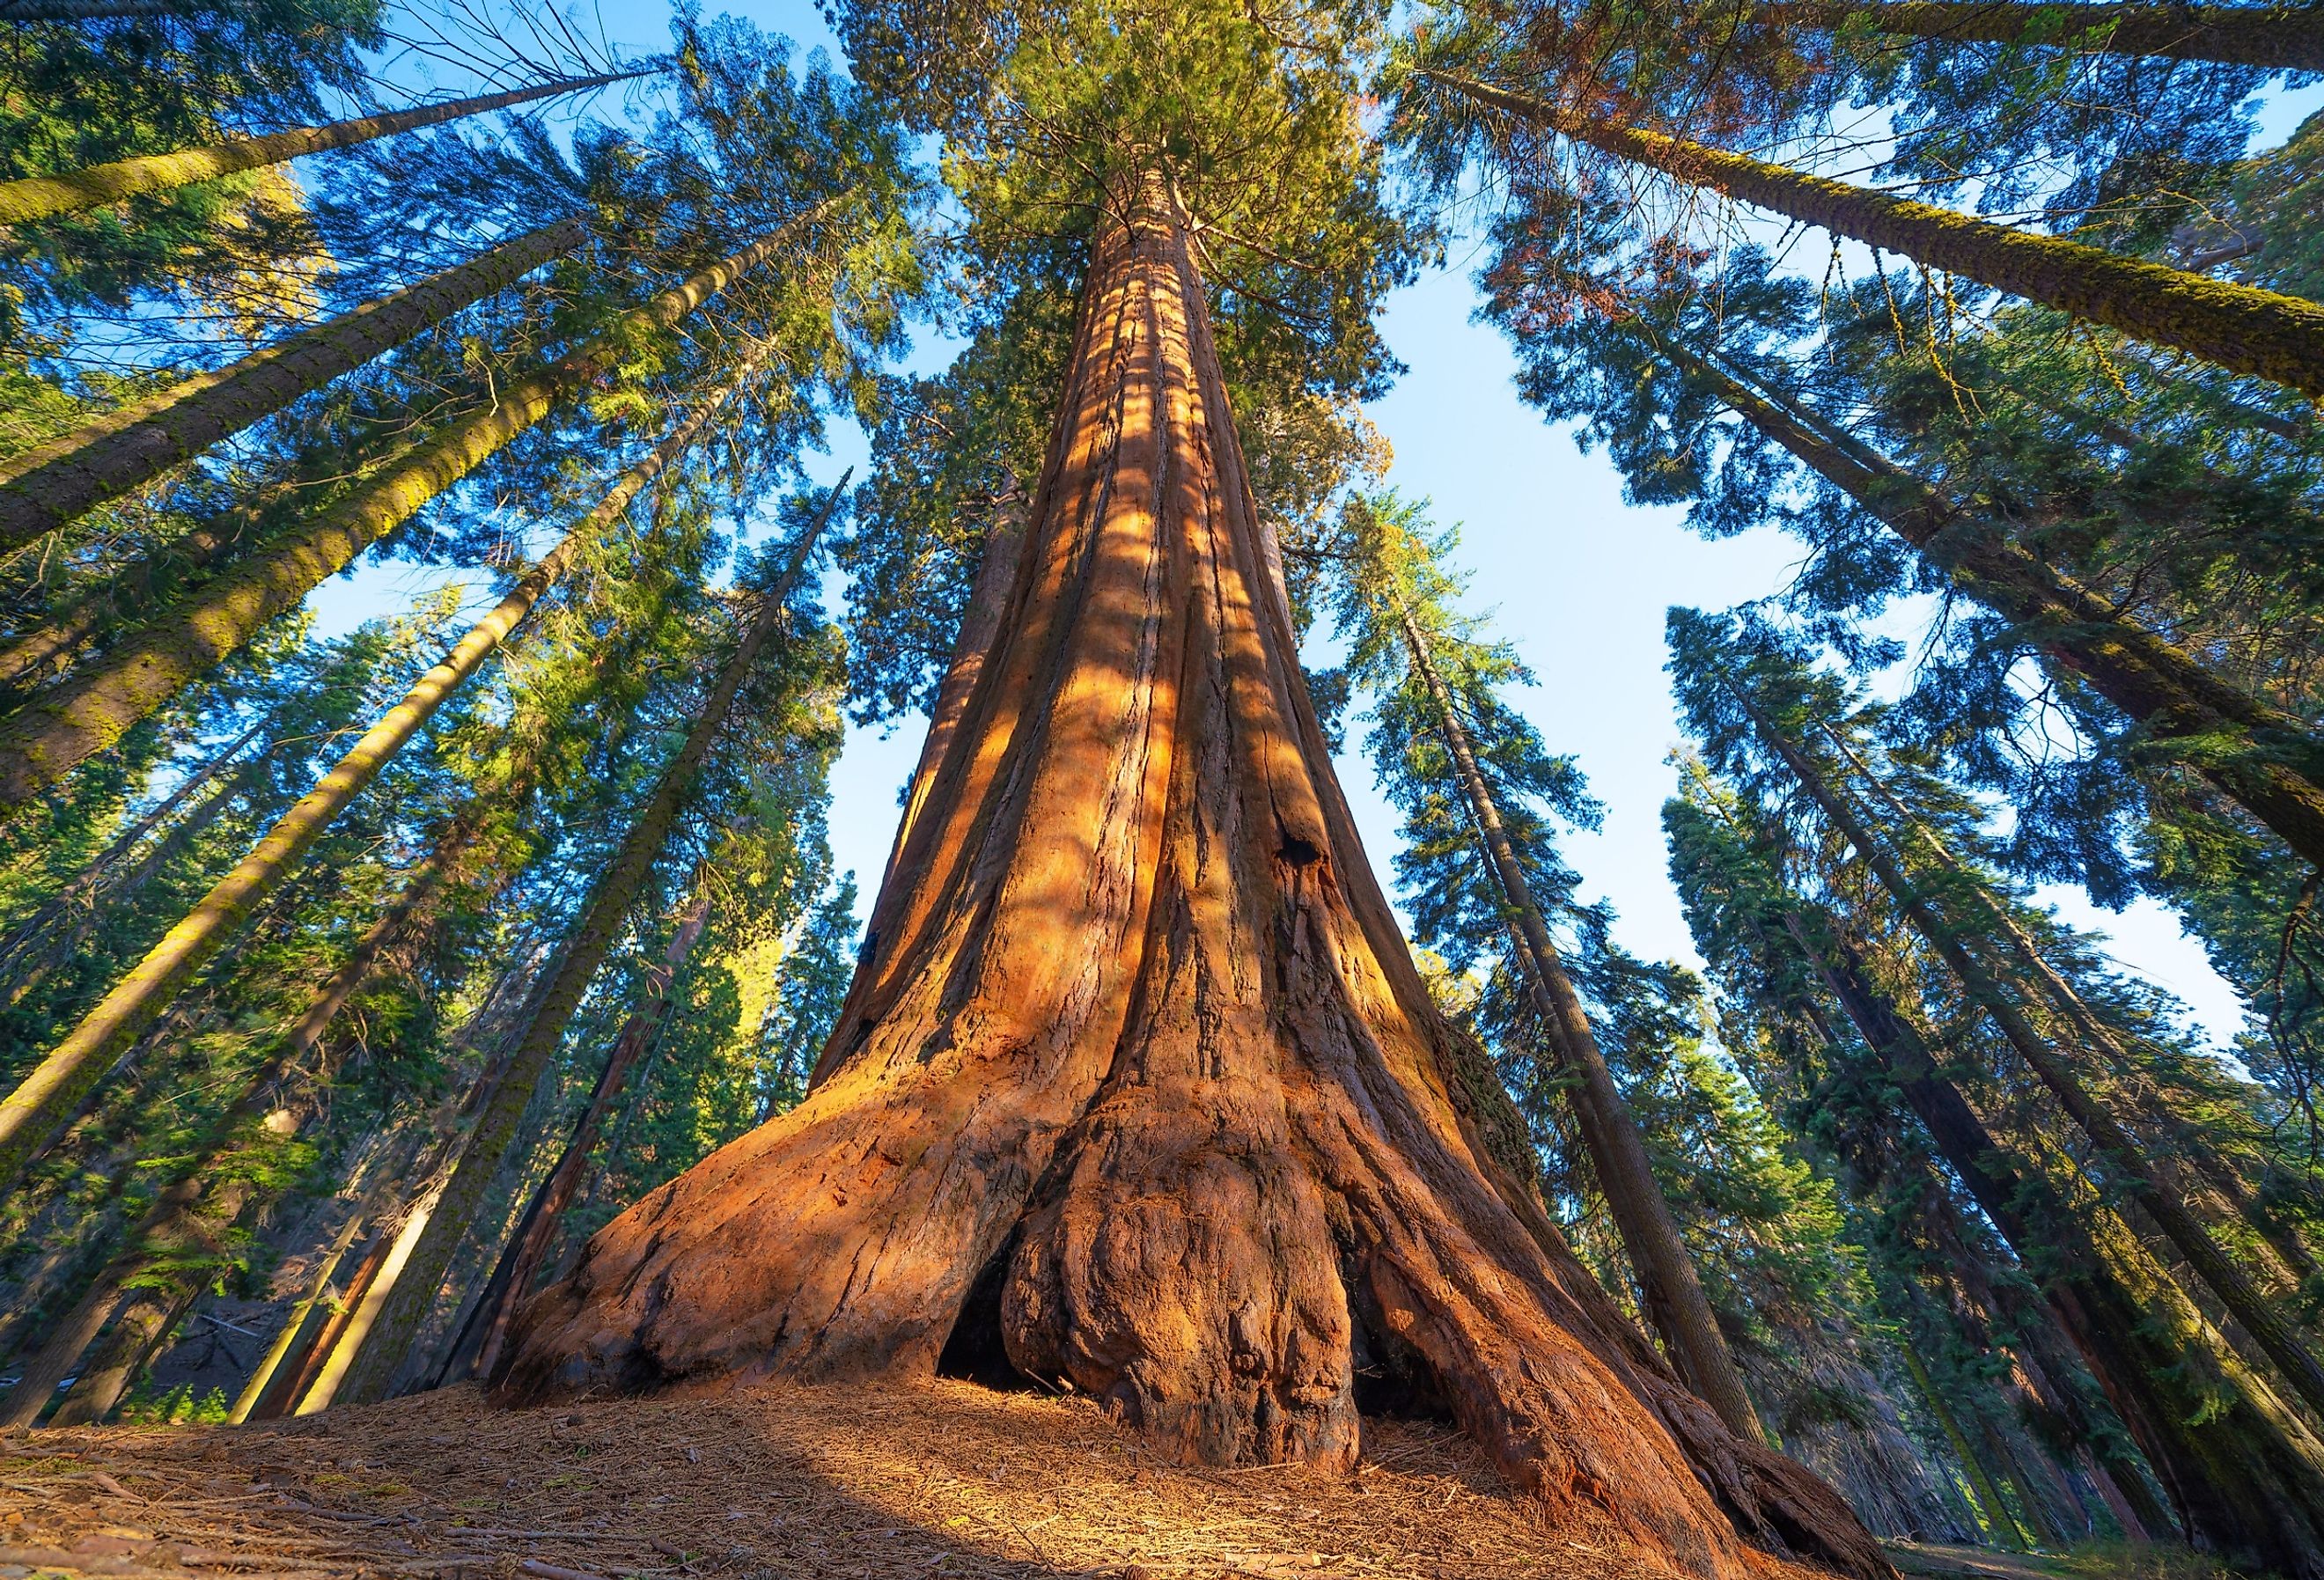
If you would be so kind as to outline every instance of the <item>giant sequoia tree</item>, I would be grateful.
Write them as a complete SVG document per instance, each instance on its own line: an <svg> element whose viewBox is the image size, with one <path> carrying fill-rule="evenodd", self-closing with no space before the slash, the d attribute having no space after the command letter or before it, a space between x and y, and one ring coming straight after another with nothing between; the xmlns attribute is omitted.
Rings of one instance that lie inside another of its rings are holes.
<svg viewBox="0 0 2324 1580"><path fill-rule="evenodd" d="M1089 1393L1191 1461L1351 1463L1370 1379L1448 1409L1560 1517L1609 1520L1644 1549L1696 1574L1749 1573L1748 1541L1877 1575L1886 1565L1835 1495L1793 1464L1732 1434L1627 1326L1557 1238L1497 1121L1489 1079L1433 1008L1361 853L1305 692L1275 554L1253 508L1195 255L1206 224L1198 114L1113 127L1101 180L1078 193L1095 214L1074 347L1014 585L991 649L901 838L852 992L804 1103L643 1200L592 1240L575 1272L520 1315L510 1385L518 1397L738 1376L907 1377L991 1359ZM1201 13L1172 21L1113 19L1019 45L1018 65L1074 59L1069 109L1165 115L1170 103L1147 72L1217 93L1212 114L1345 117L1239 18Z"/></svg>

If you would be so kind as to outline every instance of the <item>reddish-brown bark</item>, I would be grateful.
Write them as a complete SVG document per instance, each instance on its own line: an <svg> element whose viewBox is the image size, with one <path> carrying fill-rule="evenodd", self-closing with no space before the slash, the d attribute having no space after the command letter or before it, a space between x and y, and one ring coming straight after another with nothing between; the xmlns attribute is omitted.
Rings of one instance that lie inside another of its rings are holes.
<svg viewBox="0 0 2324 1580"><path fill-rule="evenodd" d="M515 1397L786 1375L816 1380L930 1374L945 1351L1002 1350L1015 1369L1092 1394L1191 1461L1351 1463L1360 1449L1359 1371L1448 1409L1556 1519L1614 1527L1648 1557L1707 1576L1763 1570L1754 1542L1869 1576L1889 1573L1879 1551L1833 1492L1787 1459L1737 1437L1658 1361L1582 1270L1488 1140L1474 1063L1429 1003L1333 779L1265 556L1185 234L1151 189L1100 229L1059 422L1002 623L898 855L850 997L806 1102L640 1202L590 1243L576 1272L520 1314L509 1389Z"/></svg>

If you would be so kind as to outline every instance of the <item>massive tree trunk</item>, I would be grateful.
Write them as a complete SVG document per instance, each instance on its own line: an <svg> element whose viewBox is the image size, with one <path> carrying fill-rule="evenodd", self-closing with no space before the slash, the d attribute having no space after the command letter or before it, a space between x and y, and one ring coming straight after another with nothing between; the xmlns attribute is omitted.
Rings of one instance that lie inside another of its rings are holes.
<svg viewBox="0 0 2324 1580"><path fill-rule="evenodd" d="M228 142L212 146L128 159L64 172L0 182L0 225L12 226L101 207L145 192L163 190L279 163L305 155L352 146L377 138L547 97L593 88L650 73L630 71L545 83L537 86Z"/></svg>
<svg viewBox="0 0 2324 1580"><path fill-rule="evenodd" d="M2039 45L2094 53L2132 54L2307 71L2324 70L2324 14L2312 5L2230 5L2159 4L2043 4L2032 0L1773 0L1752 8L1748 20L1754 25L1836 30L1859 18L1877 32L1952 42Z"/></svg>
<svg viewBox="0 0 2324 1580"><path fill-rule="evenodd" d="M291 401L374 359L461 309L506 288L528 272L576 247L585 235L579 221L568 218L512 238L468 261L254 352L224 369L202 374L113 411L0 464L0 550L22 546L279 411Z"/></svg>
<svg viewBox="0 0 2324 1580"><path fill-rule="evenodd" d="M1793 1463L1734 1434L1678 1383L1584 1272L1480 1127L1478 1075L1430 1003L1360 850L1305 694L1284 605L1270 577L1183 223L1156 181L1118 197L1100 224L1068 382L1006 619L893 867L870 945L807 1101L645 1198L591 1241L576 1270L520 1313L509 1391L516 1398L763 1376L858 1380L994 1362L1089 1393L1189 1462L1351 1464L1360 1449L1359 1388L1381 1384L1447 1407L1556 1518L1613 1527L1651 1557L1704 1576L1757 1573L1748 1540L1878 1576L1886 1560L1834 1493Z"/></svg>
<svg viewBox="0 0 2324 1580"><path fill-rule="evenodd" d="M2069 240L2014 228L1839 181L1446 73L1425 71L1420 75L1488 107L1700 187L2121 331L2135 338L2184 351L2233 372L2267 379L2324 399L2324 305L2118 254Z"/></svg>
<svg viewBox="0 0 2324 1580"><path fill-rule="evenodd" d="M1429 694L1490 872L1501 893L1521 970L1537 1012L1554 1041L1556 1062L1573 1077L1569 1096L1591 1164L1640 1285L1644 1309L1681 1374L1735 1432L1757 1438L1764 1430L1651 1166L1642 1136L1600 1047L1579 994L1566 972L1424 633L1400 597L1396 609L1411 667Z"/></svg>

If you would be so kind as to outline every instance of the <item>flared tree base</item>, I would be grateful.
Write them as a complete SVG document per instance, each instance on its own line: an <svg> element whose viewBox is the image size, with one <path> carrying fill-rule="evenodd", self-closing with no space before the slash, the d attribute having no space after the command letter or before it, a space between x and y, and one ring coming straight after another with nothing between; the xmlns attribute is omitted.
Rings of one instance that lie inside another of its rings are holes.
<svg viewBox="0 0 2324 1580"><path fill-rule="evenodd" d="M1000 1349L1015 1371L1085 1392L1190 1463L1352 1465L1361 1448L1360 1391L1446 1410L1557 1518L1618 1528L1644 1556L1706 1577L1755 1574L1771 1553L1816 1559L1868 1580L1890 1570L1838 1496L1792 1461L1732 1434L1674 1378L1573 1259L1533 1197L1530 1150L1489 1067L1434 1010L1365 862L1308 702L1267 537L1252 511L1184 233L1152 185L1101 228L1059 429L991 644L948 685L848 1002L806 1102L644 1199L593 1239L576 1270L521 1313L506 1391L517 1399L780 1376L818 1381L928 1376L945 1353Z"/></svg>

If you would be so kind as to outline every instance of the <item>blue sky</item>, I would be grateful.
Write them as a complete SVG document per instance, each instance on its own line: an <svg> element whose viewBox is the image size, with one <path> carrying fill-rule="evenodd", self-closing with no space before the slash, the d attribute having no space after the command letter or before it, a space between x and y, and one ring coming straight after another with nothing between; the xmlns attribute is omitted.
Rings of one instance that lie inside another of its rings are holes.
<svg viewBox="0 0 2324 1580"><path fill-rule="evenodd" d="M1573 836L1567 847L1588 899L1609 898L1619 915L1616 936L1647 958L1695 959L1665 869L1658 809L1676 781L1665 757L1681 738L1663 670L1663 614L1674 603L1720 608L1769 594L1789 579L1799 545L1772 530L1711 543L1686 531L1678 511L1626 505L1616 472L1601 457L1581 455L1568 432L1548 428L1514 395L1512 356L1497 331L1471 321L1478 301L1470 278L1477 260L1456 247L1450 263L1393 295L1382 323L1387 340L1410 371L1369 413L1395 447L1390 483L1406 494L1431 499L1437 521L1463 524L1459 561L1473 575L1472 596L1545 683L1517 698L1555 749L1574 754L1608 810L1601 831ZM2241 1021L2240 1003L2166 910L2146 901L2120 915L2098 911L2078 889L2059 885L2042 893L2067 920L2104 932L2123 967L2187 1002L2196 1023L2223 1046ZM914 764L923 724L915 718L887 731L853 730L835 774L831 836L838 864L859 873L866 910L894 830L897 790ZM429 577L394 566L373 568L318 592L326 626L334 629L408 601ZM1371 859L1382 866L1396 846L1395 822L1360 762L1339 764ZM812 6L791 0L747 0L725 8L807 46L832 42ZM664 47L666 14L658 6L624 0L601 8L606 34L631 53ZM808 468L824 484L866 457L862 434L835 423L830 450ZM2272 142L2287 134L2306 103L2282 103L2264 117ZM620 114L610 99L596 113Z"/></svg>

